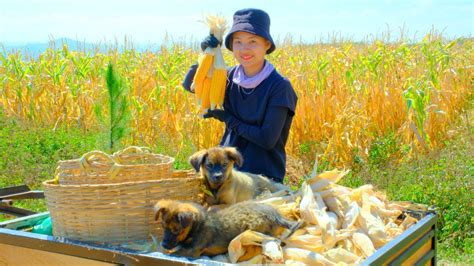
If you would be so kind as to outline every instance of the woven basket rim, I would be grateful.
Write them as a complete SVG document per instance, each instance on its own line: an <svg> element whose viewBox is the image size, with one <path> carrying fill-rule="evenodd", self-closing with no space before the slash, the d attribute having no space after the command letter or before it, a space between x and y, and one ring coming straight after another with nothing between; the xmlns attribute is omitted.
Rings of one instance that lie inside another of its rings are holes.
<svg viewBox="0 0 474 266"><path fill-rule="evenodd" d="M150 163L130 164L125 164L114 162L109 164L116 164L126 166L155 166L160 165L173 163L175 160L175 158L173 157L161 154L154 154L153 156L159 155L160 157L164 157L165 160L161 162L157 163ZM81 158L77 158L75 159L63 160L59 160L58 163L75 163L80 162Z"/></svg>
<svg viewBox="0 0 474 266"><path fill-rule="evenodd" d="M132 181L116 183L112 183L92 184L83 184L79 185L75 184L55 184L56 180L54 179L46 180L42 182L43 186L50 187L81 188L92 187L90 188L99 187L115 187L127 185L132 185L152 183L162 183L168 181L172 181L176 182L177 180L184 181L190 181L198 179L197 177L190 177L178 178L180 179L170 177L170 178L159 179L153 180L146 180Z"/></svg>

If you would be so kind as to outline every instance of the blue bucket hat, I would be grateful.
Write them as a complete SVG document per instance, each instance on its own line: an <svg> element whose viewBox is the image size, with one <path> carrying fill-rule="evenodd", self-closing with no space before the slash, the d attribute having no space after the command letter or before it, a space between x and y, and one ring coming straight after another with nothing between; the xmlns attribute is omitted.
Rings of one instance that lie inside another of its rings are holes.
<svg viewBox="0 0 474 266"><path fill-rule="evenodd" d="M271 42L271 46L266 53L269 54L275 50L275 45L273 40L270 34L270 17L265 11L257 9L250 8L248 9L243 9L236 12L233 17L233 23L232 27L229 32L225 38L225 44L226 48L232 51L231 42L233 33L240 31L246 32L260 36Z"/></svg>

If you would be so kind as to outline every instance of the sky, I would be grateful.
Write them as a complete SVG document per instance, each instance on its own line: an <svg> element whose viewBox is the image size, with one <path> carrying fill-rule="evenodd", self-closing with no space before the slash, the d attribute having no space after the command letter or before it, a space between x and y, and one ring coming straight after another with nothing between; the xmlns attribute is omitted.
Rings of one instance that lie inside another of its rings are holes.
<svg viewBox="0 0 474 266"><path fill-rule="evenodd" d="M358 0L348 1L296 0L292 1L266 0L235 0L231 1L219 0L135 0L131 1L117 0L0 0L0 43L18 43L47 42L52 39L67 38L94 43L106 41L122 40L125 36L134 43L150 44L159 43L167 36L175 41L190 42L202 39L208 34L208 28L202 21L206 14L218 14L225 17L230 25L234 11L244 8L253 7L265 10L271 16L271 35L277 41L281 41L290 34L294 41L313 42L328 40L335 36L356 41L361 41L390 34L391 39L397 39L402 31L408 39L418 39L434 29L448 38L465 37L472 37L474 25L474 1L454 0Z"/></svg>

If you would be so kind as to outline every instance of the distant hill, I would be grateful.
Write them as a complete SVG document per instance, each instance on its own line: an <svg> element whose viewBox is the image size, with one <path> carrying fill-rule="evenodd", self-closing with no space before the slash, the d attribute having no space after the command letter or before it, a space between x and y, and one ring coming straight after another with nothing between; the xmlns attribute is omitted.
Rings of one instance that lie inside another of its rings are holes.
<svg viewBox="0 0 474 266"><path fill-rule="evenodd" d="M3 46L5 52L9 53L18 51L25 54L35 57L44 52L47 48L60 49L63 47L63 44L66 44L70 50L79 51L77 50L90 51L94 51L97 46L96 45L67 38L61 38L56 40L48 42L42 43L1 43L0 45Z"/></svg>
<svg viewBox="0 0 474 266"><path fill-rule="evenodd" d="M70 51L81 51L94 53L97 52L106 52L110 48L115 48L117 47L120 52L124 50L124 44L108 43L98 43L94 44L76 40L68 38L60 38L49 42L39 43L0 43L0 53L6 52L10 53L19 51L25 55L31 56L35 58L37 57L47 49L50 48L57 49L61 49L65 43ZM140 51L149 50L154 50L159 49L159 44L153 45L133 44L133 49Z"/></svg>

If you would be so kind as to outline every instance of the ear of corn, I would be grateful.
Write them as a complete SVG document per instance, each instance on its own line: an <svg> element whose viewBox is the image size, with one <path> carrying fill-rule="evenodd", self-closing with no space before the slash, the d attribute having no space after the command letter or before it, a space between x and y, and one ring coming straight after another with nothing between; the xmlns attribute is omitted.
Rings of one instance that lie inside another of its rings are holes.
<svg viewBox="0 0 474 266"><path fill-rule="evenodd" d="M206 51L196 71L196 73L193 80L195 91L200 89L199 86L203 83L204 79L207 75L210 69L213 64L213 57L214 57L211 53L211 51L207 52Z"/></svg>
<svg viewBox="0 0 474 266"><path fill-rule="evenodd" d="M206 112L206 110L210 108L210 93L211 83L211 79L210 79L206 77L203 82L202 89L202 96L200 100L201 107L201 111Z"/></svg>
<svg viewBox="0 0 474 266"><path fill-rule="evenodd" d="M204 52L203 56L200 57L199 62L200 63L197 70L191 87L194 91L200 105L201 112L205 112L209 109L214 109L217 107L222 107L225 95L225 91L227 78L226 65L222 55L221 48L220 46L213 48L207 48ZM220 41L222 42L224 33L226 29L226 22L223 18L215 16L208 16L206 20L210 28L210 32Z"/></svg>
<svg viewBox="0 0 474 266"><path fill-rule="evenodd" d="M212 77L210 89L210 104L211 110L217 107L218 106L222 107L225 94L226 82L227 78L227 74L225 69L215 69Z"/></svg>

